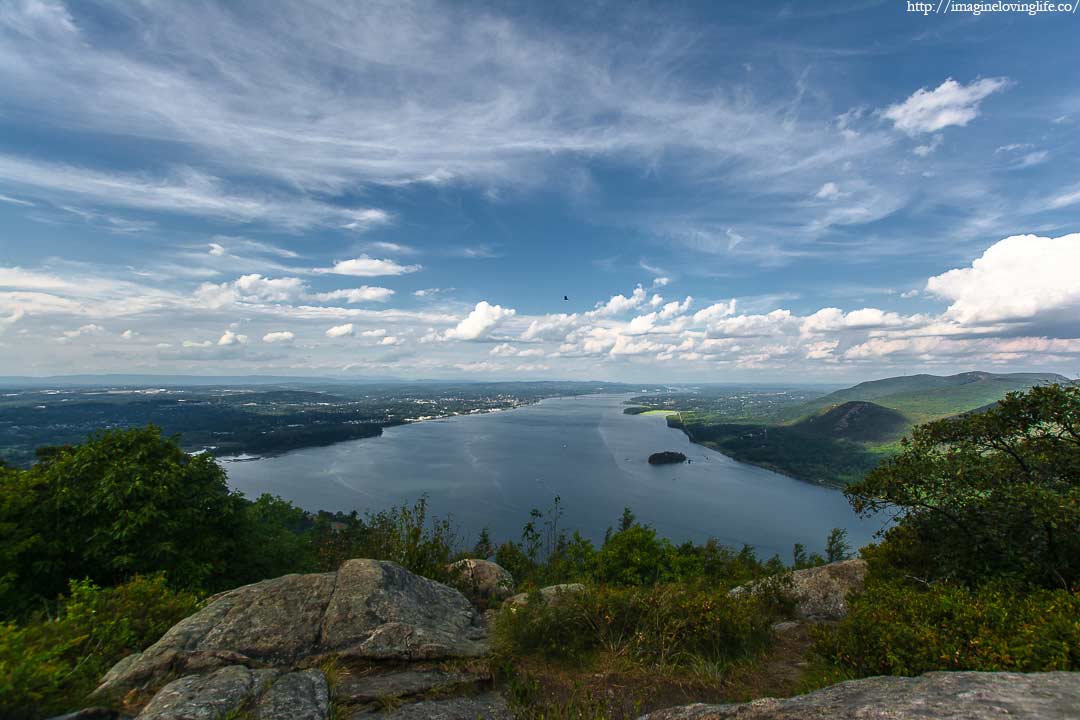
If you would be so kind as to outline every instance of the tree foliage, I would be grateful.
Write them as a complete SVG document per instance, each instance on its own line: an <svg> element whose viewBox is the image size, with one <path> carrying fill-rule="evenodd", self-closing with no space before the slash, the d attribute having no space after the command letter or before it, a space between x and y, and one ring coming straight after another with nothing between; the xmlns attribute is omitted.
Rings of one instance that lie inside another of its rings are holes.
<svg viewBox="0 0 1080 720"><path fill-rule="evenodd" d="M1048 587L1076 589L1080 578L1080 386L1038 386L1024 393L1012 393L990 410L917 426L898 454L845 490L857 512L896 511L900 525L890 532L882 557L927 581L949 577L972 585L995 576Z"/></svg>

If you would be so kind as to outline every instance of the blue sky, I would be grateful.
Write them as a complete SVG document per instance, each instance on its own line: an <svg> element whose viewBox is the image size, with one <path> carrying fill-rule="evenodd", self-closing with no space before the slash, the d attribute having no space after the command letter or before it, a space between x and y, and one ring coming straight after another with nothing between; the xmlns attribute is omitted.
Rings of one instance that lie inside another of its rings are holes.
<svg viewBox="0 0 1080 720"><path fill-rule="evenodd" d="M851 381L902 373L972 369L1077 371L1080 354L1080 152L1080 14L908 14L906 2L714 3L117 2L0 0L0 375L86 372L254 373L435 378L544 378L697 381Z"/></svg>

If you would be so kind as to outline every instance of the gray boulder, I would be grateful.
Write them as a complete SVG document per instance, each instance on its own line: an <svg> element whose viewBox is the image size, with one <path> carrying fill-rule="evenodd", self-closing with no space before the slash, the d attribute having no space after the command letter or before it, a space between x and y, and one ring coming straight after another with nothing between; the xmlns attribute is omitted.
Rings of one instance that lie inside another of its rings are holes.
<svg viewBox="0 0 1080 720"><path fill-rule="evenodd" d="M235 665L222 668L204 676L192 675L183 677L168 684L158 692L137 716L137 720L218 720L229 713L238 710L251 699L258 696L278 673L273 670L254 670L241 666Z"/></svg>
<svg viewBox="0 0 1080 720"><path fill-rule="evenodd" d="M780 591L791 599L795 606L795 614L799 619L814 620L837 620L845 616L848 608L847 599L849 594L861 591L864 586L866 571L866 562L860 558L793 571L779 581ZM735 588L730 592L734 595L758 592L777 582L771 578Z"/></svg>
<svg viewBox="0 0 1080 720"><path fill-rule="evenodd" d="M581 592L585 590L585 585L578 583L569 583L544 587L539 590L542 597L547 604L556 604L565 599ZM529 593L520 593L507 599L505 604L512 606L520 606L527 605L529 601Z"/></svg>
<svg viewBox="0 0 1080 720"><path fill-rule="evenodd" d="M327 681L322 672L315 668L287 674L278 679L258 701L254 714L255 720L325 720L329 717L330 707L330 696Z"/></svg>
<svg viewBox="0 0 1080 720"><path fill-rule="evenodd" d="M1080 673L1061 672L1031 673L934 672L918 677L876 677L845 682L808 694L787 699L763 699L741 704L719 705L693 705L656 711L643 717L647 720L997 720L1004 717L1020 720L1061 720L1080 717Z"/></svg>
<svg viewBox="0 0 1080 720"><path fill-rule="evenodd" d="M502 600L512 595L514 591L514 579L511 573L496 563L479 559L464 559L451 564L448 568L455 586L470 598L481 600L495 599Z"/></svg>
<svg viewBox="0 0 1080 720"><path fill-rule="evenodd" d="M290 575L249 585L215 596L206 607L172 627L160 640L145 651L123 659L106 674L95 695L123 694L132 688L152 686L171 675L203 674L228 665L293 667L312 664L326 655L373 660L421 660L482 656L487 650L486 626L465 597L452 588L415 575L390 562L358 559L346 561L336 573Z"/></svg>

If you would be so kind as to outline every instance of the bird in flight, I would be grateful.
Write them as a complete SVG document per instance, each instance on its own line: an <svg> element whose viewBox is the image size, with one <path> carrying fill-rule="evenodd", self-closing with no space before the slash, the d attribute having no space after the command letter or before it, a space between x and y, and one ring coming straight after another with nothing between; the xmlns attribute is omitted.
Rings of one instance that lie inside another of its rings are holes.
<svg viewBox="0 0 1080 720"><path fill-rule="evenodd" d="M563 301L568 301L568 296L564 295Z"/></svg>

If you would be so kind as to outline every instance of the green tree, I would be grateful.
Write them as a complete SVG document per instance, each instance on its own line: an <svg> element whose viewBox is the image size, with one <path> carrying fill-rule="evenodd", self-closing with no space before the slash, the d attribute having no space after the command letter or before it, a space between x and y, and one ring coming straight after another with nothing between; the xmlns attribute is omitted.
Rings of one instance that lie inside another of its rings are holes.
<svg viewBox="0 0 1080 720"><path fill-rule="evenodd" d="M657 538L655 529L645 526L635 525L626 530L614 533L596 556L596 571L598 578L602 581L626 585L651 585L659 581L667 566L666 549L665 543Z"/></svg>
<svg viewBox="0 0 1080 720"><path fill-rule="evenodd" d="M478 540L472 551L473 556L479 559L486 559L492 556L495 551L488 529L486 527L481 529Z"/></svg>
<svg viewBox="0 0 1080 720"><path fill-rule="evenodd" d="M839 528L833 528L827 539L826 546L826 560L830 563L845 560L851 557L851 547L847 540L847 530Z"/></svg>
<svg viewBox="0 0 1080 720"><path fill-rule="evenodd" d="M948 577L971 585L991 577L1007 577L1024 582L1075 590L1080 579L1080 386L1037 386L1024 393L1013 393L989 410L933 422L915 428L910 439L903 440L902 451L845 491L857 512L894 512L900 524L889 532L878 557L925 581Z"/></svg>
<svg viewBox="0 0 1080 720"><path fill-rule="evenodd" d="M175 438L163 438L156 427L98 433L82 446L54 448L39 454L39 463L25 471L3 471L0 509L0 542L13 556L5 574L6 596L52 599L66 588L68 578L87 578L101 585L115 585L138 573L165 572L174 587L216 589L224 586L236 562L241 562L237 540L244 501L227 488L225 473L211 456L185 454Z"/></svg>

